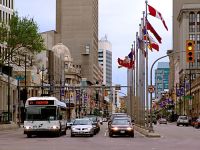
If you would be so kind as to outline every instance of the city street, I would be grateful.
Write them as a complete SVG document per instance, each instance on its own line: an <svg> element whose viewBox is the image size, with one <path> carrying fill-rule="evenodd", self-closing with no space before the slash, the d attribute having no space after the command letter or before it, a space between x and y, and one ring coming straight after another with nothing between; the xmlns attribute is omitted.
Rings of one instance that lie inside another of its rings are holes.
<svg viewBox="0 0 200 150"><path fill-rule="evenodd" d="M159 124L155 126L155 130L161 134L161 138L148 138L144 136L137 132L135 134L135 138L125 137L117 137L109 138L106 131L107 123L103 123L105 124L101 126L101 131L93 137L72 137L71 139L69 129L66 136L56 137L39 137L27 138L23 133L23 129L12 130L8 131L0 131L0 150L10 150L8 149L17 150L34 150L38 149L47 150L78 150L78 149L85 150L112 150L110 149L117 150L174 150L172 149L179 150L195 150L199 149L200 130L192 127L185 127L181 126L177 127L176 124L159 125Z"/></svg>

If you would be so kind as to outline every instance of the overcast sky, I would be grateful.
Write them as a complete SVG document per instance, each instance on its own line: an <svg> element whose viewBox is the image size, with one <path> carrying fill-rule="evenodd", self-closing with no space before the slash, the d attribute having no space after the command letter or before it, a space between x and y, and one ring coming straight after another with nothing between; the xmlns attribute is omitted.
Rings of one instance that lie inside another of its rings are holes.
<svg viewBox="0 0 200 150"><path fill-rule="evenodd" d="M99 0L99 39L106 34L109 40L112 44L113 58L113 83L117 84L126 85L127 83L126 78L127 74L127 70L124 68L118 69L117 59L118 57L123 58L130 52L131 45L135 39L136 32L140 31L139 30L139 24L141 23L142 13L145 9L145 0ZM15 9L19 14L21 16L28 16L32 18L38 23L40 31L41 32L55 29L55 0L15 0ZM148 0L148 3L161 13L167 25L169 30L167 31L160 20L151 16L148 16L148 19L154 28L162 38L162 44L160 44L160 52L149 52L149 66L151 66L152 62L159 57L165 55L167 50L172 49L172 0ZM168 59L164 59L161 61L168 61Z"/></svg>

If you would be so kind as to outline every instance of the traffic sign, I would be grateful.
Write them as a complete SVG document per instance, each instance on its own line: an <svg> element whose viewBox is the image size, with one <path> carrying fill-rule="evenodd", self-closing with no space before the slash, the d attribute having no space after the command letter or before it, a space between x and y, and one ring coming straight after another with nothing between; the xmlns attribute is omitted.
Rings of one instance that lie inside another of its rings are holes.
<svg viewBox="0 0 200 150"><path fill-rule="evenodd" d="M151 84L148 88L149 93L153 93L155 90L154 86L152 85Z"/></svg>

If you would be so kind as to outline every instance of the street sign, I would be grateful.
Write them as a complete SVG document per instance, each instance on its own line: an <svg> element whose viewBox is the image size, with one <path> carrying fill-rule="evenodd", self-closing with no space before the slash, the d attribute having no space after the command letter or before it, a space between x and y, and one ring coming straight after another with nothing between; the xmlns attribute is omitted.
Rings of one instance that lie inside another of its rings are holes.
<svg viewBox="0 0 200 150"><path fill-rule="evenodd" d="M188 95L183 97L186 99L192 99L192 96Z"/></svg>
<svg viewBox="0 0 200 150"><path fill-rule="evenodd" d="M151 84L148 88L149 93L153 93L155 90L154 86L152 85Z"/></svg>

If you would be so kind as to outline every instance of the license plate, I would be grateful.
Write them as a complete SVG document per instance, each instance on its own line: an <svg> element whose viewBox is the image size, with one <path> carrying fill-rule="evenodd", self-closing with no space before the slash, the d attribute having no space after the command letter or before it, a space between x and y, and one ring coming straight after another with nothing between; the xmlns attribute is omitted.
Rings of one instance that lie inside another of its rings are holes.
<svg viewBox="0 0 200 150"><path fill-rule="evenodd" d="M120 133L125 133L125 131L120 131Z"/></svg>

